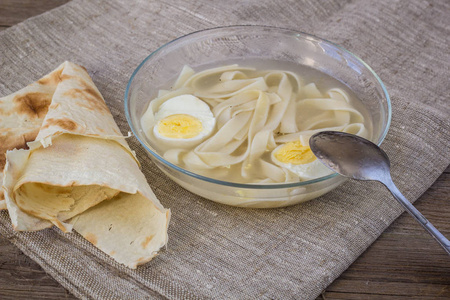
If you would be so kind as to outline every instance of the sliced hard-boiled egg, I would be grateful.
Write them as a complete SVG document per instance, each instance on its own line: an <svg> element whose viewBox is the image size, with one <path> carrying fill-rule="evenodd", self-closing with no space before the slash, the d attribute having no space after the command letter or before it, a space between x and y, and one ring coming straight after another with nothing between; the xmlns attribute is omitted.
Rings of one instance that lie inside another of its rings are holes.
<svg viewBox="0 0 450 300"><path fill-rule="evenodd" d="M331 174L333 172L323 165L313 154L309 146L303 146L300 141L292 141L279 146L272 151L271 158L273 162L279 166L287 169L293 173L298 175L301 180L310 180Z"/></svg>
<svg viewBox="0 0 450 300"><path fill-rule="evenodd" d="M172 98L164 102L159 108L155 116L156 123L153 129L154 136L164 143L178 147L190 147L200 143L210 135L214 129L216 121L212 112L207 104L193 95L181 95Z"/></svg>

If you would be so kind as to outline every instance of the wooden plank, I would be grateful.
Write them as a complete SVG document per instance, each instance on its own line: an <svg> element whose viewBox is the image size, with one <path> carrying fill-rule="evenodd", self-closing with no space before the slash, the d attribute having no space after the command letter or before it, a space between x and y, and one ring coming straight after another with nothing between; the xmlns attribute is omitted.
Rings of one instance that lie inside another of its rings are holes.
<svg viewBox="0 0 450 300"><path fill-rule="evenodd" d="M447 254L442 250L428 233L422 229L418 223L406 213L404 214L394 222L366 252L362 255L334 282L330 285L319 299L398 299L404 297L410 299L450 299L450 260ZM449 196L450 192L450 176L449 167L430 188L414 204L446 237L450 236L450 228L447 216L450 214Z"/></svg>
<svg viewBox="0 0 450 300"><path fill-rule="evenodd" d="M329 300L336 300L340 299L347 300L398 300L435 300L441 299L444 300L445 298L428 297L418 296L409 296L387 295L381 295L363 294L341 293L334 292L330 292L325 295L323 295L318 299Z"/></svg>
<svg viewBox="0 0 450 300"><path fill-rule="evenodd" d="M352 294L369 295L376 295L405 296L412 297L416 296L425 297L441 297L446 299L450 299L450 291L447 285L443 285L420 283L387 282L364 280L347 280L343 279L333 286L333 292L337 292L348 293L351 289Z"/></svg>
<svg viewBox="0 0 450 300"><path fill-rule="evenodd" d="M68 2L69 0L41 0L37 1L31 0L0 0L0 26L11 26L33 16L38 15L49 10Z"/></svg>
<svg viewBox="0 0 450 300"><path fill-rule="evenodd" d="M67 291L56 281L43 270L39 265L24 254L17 248L3 237L0 235L0 299L73 299L77 299Z"/></svg>

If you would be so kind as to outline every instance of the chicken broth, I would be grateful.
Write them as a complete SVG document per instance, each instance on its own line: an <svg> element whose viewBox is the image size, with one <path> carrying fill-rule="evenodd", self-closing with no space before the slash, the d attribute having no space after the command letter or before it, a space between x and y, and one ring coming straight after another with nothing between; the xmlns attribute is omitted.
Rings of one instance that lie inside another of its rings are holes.
<svg viewBox="0 0 450 300"><path fill-rule="evenodd" d="M284 65L279 62L255 61L251 62L247 61L236 64L214 67L208 66L196 71L186 65L177 78L167 85L167 89L161 89L151 102L141 119L142 127L153 148L168 161L192 172L220 180L243 183L273 183L303 181L325 176L332 173L316 159L309 148L308 138L318 131L331 130L348 132L370 139L372 130L370 117L363 105L349 88L339 81L326 74L305 66Z"/></svg>

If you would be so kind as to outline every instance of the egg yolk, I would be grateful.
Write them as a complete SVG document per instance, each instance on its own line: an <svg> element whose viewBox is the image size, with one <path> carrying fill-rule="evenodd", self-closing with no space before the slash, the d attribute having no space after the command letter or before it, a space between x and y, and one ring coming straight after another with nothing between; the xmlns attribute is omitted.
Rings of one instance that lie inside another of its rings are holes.
<svg viewBox="0 0 450 300"><path fill-rule="evenodd" d="M316 159L309 146L303 146L298 140L293 142L289 142L282 146L274 155L277 160L283 163L289 163L297 165L302 164L307 164L312 162Z"/></svg>
<svg viewBox="0 0 450 300"><path fill-rule="evenodd" d="M158 126L158 132L163 136L168 138L183 139L187 139L192 138L200 134L203 128L202 123L196 118L190 115L184 114L174 114L176 115L171 115L159 121Z"/></svg>

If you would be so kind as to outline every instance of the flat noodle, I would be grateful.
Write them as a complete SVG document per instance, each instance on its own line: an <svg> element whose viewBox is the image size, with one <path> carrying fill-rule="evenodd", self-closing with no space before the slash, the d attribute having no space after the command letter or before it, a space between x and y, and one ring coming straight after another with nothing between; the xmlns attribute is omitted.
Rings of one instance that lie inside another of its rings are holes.
<svg viewBox="0 0 450 300"><path fill-rule="evenodd" d="M191 68L185 67L176 82L175 89L151 101L149 106L142 119L142 125L146 130L146 135L153 144L159 145L152 133L155 124L154 116L160 105L173 96L184 94L192 94L209 104L216 120L216 131L213 135L192 149L163 149L163 156L169 161L194 172L215 178L237 182L254 183L264 183L287 182L299 180L298 176L284 168L272 163L266 154L282 143L298 141L307 146L311 135L324 130L334 130L348 132L370 139L370 135L364 124L366 121L363 115L353 107L348 96L342 89L334 88L322 93L314 83L303 84L303 80L293 72L278 70L259 71L252 68L246 68L235 65L228 65L195 73Z"/></svg>

